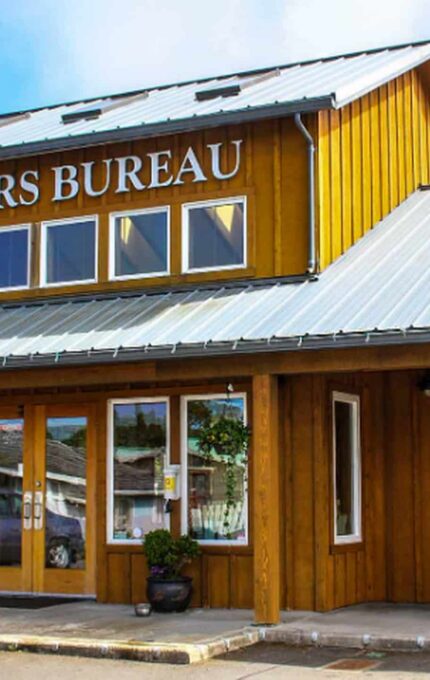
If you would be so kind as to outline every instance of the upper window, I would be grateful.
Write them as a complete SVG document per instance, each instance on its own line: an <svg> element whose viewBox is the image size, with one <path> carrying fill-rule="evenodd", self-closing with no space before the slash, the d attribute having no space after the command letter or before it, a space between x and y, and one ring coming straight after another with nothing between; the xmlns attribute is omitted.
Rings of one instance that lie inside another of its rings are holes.
<svg viewBox="0 0 430 680"><path fill-rule="evenodd" d="M164 486L164 468L168 464L169 436L168 398L155 398L151 399L117 400L110 402L110 435L108 503L109 505L108 542L141 542L146 533L152 530L168 527L168 517L165 513Z"/></svg>
<svg viewBox="0 0 430 680"><path fill-rule="evenodd" d="M41 258L41 285L45 286L77 283L87 283L96 281L97 261L97 221L95 217L87 218L78 218L42 223Z"/></svg>
<svg viewBox="0 0 430 680"><path fill-rule="evenodd" d="M137 278L167 274L169 270L169 208L158 208L130 213L119 213L111 215L111 231L110 278Z"/></svg>
<svg viewBox="0 0 430 680"><path fill-rule="evenodd" d="M235 462L235 498L229 501L226 489L226 463L221 451L214 449L209 456L199 450L198 439L202 426L225 415L246 422L246 403L244 394L232 394L229 398L219 395L185 397L183 401L184 409L183 450L182 531L204 543L227 544L246 544L248 535L247 500L247 461L239 456Z"/></svg>
<svg viewBox="0 0 430 680"><path fill-rule="evenodd" d="M6 228L0 228L0 289L14 289L27 288L29 284L29 229L26 225L22 227Z"/></svg>
<svg viewBox="0 0 430 680"><path fill-rule="evenodd" d="M333 395L333 458L334 508L334 533L335 543L346 543L361 541L361 462L360 439L360 400L358 396L336 392Z"/></svg>
<svg viewBox="0 0 430 680"><path fill-rule="evenodd" d="M240 268L246 266L246 204L245 197L189 204L183 205L183 272Z"/></svg>

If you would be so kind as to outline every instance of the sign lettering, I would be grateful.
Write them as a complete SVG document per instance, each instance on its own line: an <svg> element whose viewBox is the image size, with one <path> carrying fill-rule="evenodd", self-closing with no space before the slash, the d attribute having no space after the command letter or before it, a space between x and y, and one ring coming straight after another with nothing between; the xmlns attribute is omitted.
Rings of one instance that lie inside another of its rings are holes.
<svg viewBox="0 0 430 680"><path fill-rule="evenodd" d="M195 183L206 182L211 177L217 180L230 180L240 171L242 139L225 143L206 144L210 159L210 172L204 170L202 160L190 145L177 164L170 149L149 153L142 157L134 155L106 159L99 161L88 161L77 164L68 164L51 167L52 177L51 202L64 202L76 198L81 192L90 197L100 197L110 190L118 194L177 185L183 185L188 182ZM40 199L40 174L38 170L26 170L20 175L0 174L0 209L35 205ZM143 176L148 177L150 182L144 183ZM173 166L179 167L175 174Z"/></svg>

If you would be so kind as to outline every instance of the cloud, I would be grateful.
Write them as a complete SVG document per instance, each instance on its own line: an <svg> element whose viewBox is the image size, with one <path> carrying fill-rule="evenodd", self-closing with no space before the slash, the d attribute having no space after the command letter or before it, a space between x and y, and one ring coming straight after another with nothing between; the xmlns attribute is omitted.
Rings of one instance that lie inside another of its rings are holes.
<svg viewBox="0 0 430 680"><path fill-rule="evenodd" d="M76 0L13 0L0 0L0 110L8 110L76 99L264 66L423 38L424 27L429 26L430 10L428 0L385 0Z"/></svg>

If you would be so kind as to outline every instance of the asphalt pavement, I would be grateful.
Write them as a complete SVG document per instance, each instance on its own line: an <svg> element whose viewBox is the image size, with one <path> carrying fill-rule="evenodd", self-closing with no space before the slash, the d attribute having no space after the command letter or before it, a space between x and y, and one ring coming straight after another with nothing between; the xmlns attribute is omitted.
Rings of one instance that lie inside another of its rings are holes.
<svg viewBox="0 0 430 680"><path fill-rule="evenodd" d="M430 654L423 652L393 654L340 649L294 648L279 644L259 644L249 648L193 666L176 666L117 660L105 660L12 652L0 652L0 680L73 680L118 680L153 680L170 679L173 673L176 680L183 678L189 680L253 680L312 680L350 680L354 678L372 678L376 680L423 680L430 675Z"/></svg>

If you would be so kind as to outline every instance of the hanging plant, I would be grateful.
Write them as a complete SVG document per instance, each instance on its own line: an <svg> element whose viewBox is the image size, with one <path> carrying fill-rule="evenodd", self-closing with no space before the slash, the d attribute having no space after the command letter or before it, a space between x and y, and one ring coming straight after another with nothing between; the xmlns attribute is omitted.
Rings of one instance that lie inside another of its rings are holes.
<svg viewBox="0 0 430 680"><path fill-rule="evenodd" d="M238 467L245 464L247 456L250 436L250 430L242 421L224 414L216 419L209 419L202 424L197 439L198 448L208 462L221 462L224 466L225 491L226 501L223 518L223 526L226 537L231 538L230 524L231 520L231 511L237 506L237 471Z"/></svg>

